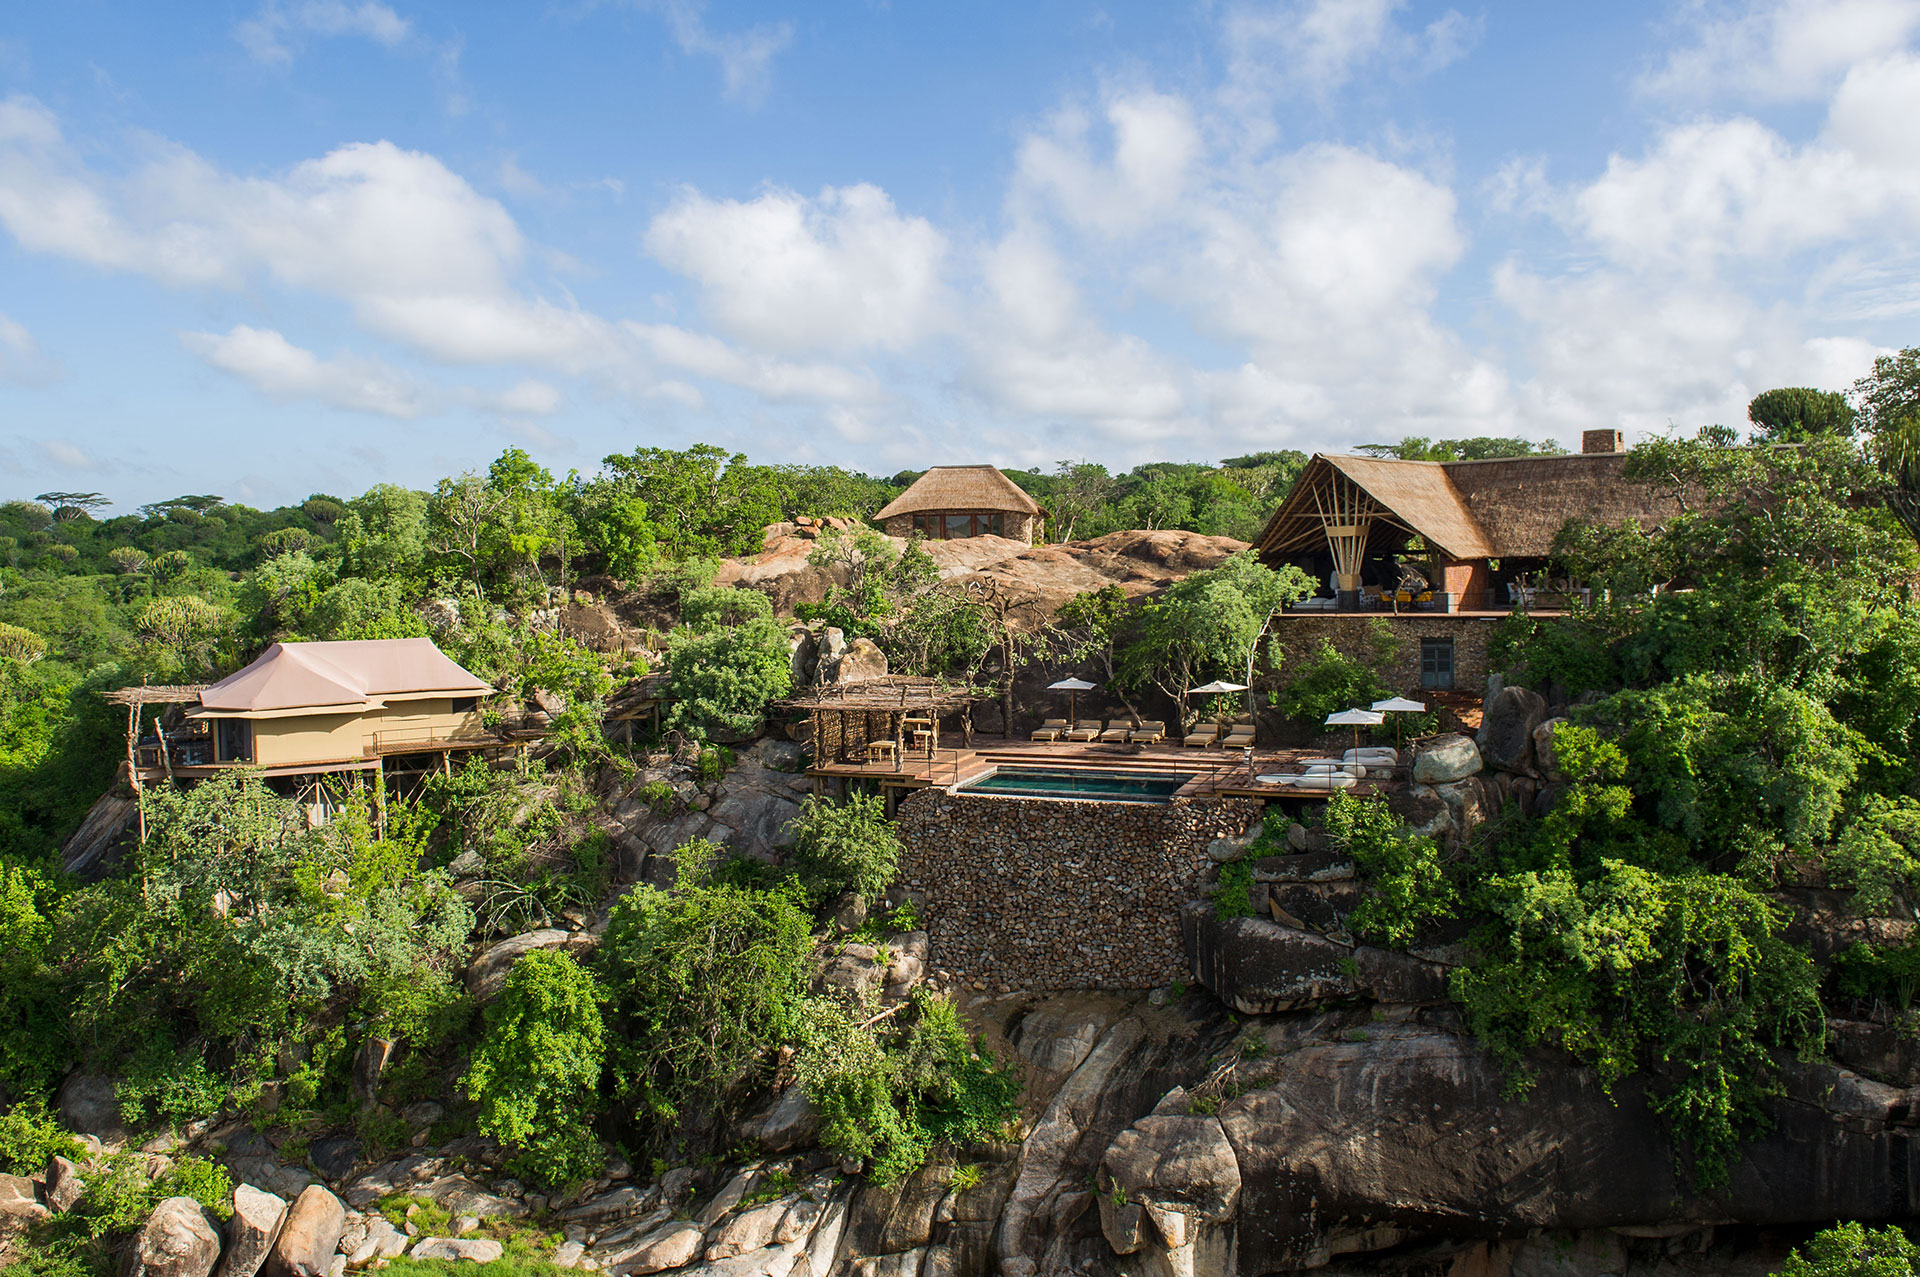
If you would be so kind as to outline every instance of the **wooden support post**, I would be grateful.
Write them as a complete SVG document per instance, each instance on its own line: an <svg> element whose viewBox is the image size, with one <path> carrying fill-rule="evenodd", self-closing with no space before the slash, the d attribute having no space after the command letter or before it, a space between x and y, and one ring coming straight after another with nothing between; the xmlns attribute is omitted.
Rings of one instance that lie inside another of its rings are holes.
<svg viewBox="0 0 1920 1277"><path fill-rule="evenodd" d="M144 794L138 773L136 746L139 717L139 705L136 701L129 704L126 748L129 771L129 781L136 798L138 838L141 845L147 841L147 826L144 810Z"/></svg>

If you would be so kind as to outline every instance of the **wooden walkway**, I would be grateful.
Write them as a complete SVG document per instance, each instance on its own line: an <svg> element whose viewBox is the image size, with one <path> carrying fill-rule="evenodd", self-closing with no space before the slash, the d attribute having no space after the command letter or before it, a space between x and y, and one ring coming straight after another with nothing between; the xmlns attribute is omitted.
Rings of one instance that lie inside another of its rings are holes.
<svg viewBox="0 0 1920 1277"><path fill-rule="evenodd" d="M805 773L816 779L816 791L827 781L863 780L877 783L890 808L914 790L931 787L950 787L976 779L1001 766L1096 769L1105 772L1188 777L1174 798L1252 797L1326 800L1334 792L1260 783L1257 776L1290 771L1303 759L1325 757L1323 751L1255 749L1251 772L1241 751L1184 748L1177 745L1128 745L1015 741L977 737L972 747L909 755L895 762L816 764ZM1398 780L1365 780L1342 792L1365 795L1398 788Z"/></svg>

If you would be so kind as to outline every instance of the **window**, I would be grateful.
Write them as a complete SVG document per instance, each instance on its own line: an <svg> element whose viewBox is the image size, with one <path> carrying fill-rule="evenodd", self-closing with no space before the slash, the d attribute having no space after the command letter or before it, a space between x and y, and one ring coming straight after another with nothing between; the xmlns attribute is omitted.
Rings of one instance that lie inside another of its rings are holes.
<svg viewBox="0 0 1920 1277"><path fill-rule="evenodd" d="M927 535L927 516L923 513L917 513L912 516L912 529L916 534Z"/></svg>
<svg viewBox="0 0 1920 1277"><path fill-rule="evenodd" d="M466 697L462 698L454 698L452 702L452 713L457 714L468 714L474 712L477 708L479 700L475 697Z"/></svg>
<svg viewBox="0 0 1920 1277"><path fill-rule="evenodd" d="M972 535L972 516L967 514L947 514L944 518L944 535L946 539L966 538Z"/></svg>
<svg viewBox="0 0 1920 1277"><path fill-rule="evenodd" d="M983 517L988 525L988 529L992 535L999 536L1004 535L1003 528L1003 515L997 512Z"/></svg>
<svg viewBox="0 0 1920 1277"><path fill-rule="evenodd" d="M222 762L252 762L252 724L246 719L223 718L217 720L217 742L218 760Z"/></svg>
<svg viewBox="0 0 1920 1277"><path fill-rule="evenodd" d="M1422 688L1445 690L1454 688L1454 640L1450 638L1421 638L1421 684Z"/></svg>

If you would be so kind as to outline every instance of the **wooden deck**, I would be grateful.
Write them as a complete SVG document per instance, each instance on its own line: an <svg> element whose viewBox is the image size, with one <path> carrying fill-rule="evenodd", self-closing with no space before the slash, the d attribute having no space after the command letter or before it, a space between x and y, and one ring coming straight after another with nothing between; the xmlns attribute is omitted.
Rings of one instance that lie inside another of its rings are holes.
<svg viewBox="0 0 1920 1277"><path fill-rule="evenodd" d="M1300 760L1327 756L1323 751L1255 749L1251 772L1242 753L1167 745L1122 745L1091 743L1061 743L977 738L971 748L938 748L932 755L910 754L897 762L857 763L832 762L811 766L806 774L819 781L859 779L877 783L891 806L914 790L963 784L1002 766L1097 768L1101 771L1189 777L1174 798L1251 797L1326 800L1333 791L1302 789L1258 782L1258 775L1290 771ZM1398 780L1364 780L1344 792L1358 795L1375 794L1398 788Z"/></svg>

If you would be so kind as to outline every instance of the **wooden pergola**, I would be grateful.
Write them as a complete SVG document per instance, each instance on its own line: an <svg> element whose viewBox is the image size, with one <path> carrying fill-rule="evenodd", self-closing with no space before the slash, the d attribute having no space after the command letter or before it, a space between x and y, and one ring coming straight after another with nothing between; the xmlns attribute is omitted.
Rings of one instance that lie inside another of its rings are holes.
<svg viewBox="0 0 1920 1277"><path fill-rule="evenodd" d="M869 762L869 747L876 742L891 742L896 768L904 755L908 721L918 719L926 721L937 749L941 718L959 713L965 743L971 746L971 706L987 697L973 688L921 677L887 676L851 684L819 688L780 703L781 709L810 715L815 762Z"/></svg>
<svg viewBox="0 0 1920 1277"><path fill-rule="evenodd" d="M140 780L136 752L141 717L145 706L180 704L197 702L206 685L150 685L144 683L103 693L105 701L127 707L126 754L128 781L136 797L139 841L144 844L147 834L144 807L144 793ZM164 762L169 757L163 743L160 753Z"/></svg>

